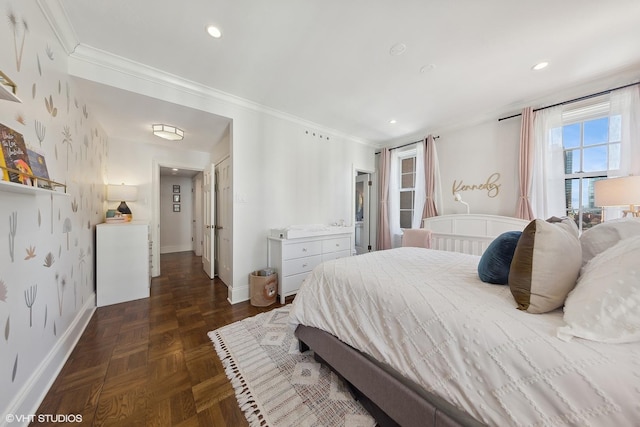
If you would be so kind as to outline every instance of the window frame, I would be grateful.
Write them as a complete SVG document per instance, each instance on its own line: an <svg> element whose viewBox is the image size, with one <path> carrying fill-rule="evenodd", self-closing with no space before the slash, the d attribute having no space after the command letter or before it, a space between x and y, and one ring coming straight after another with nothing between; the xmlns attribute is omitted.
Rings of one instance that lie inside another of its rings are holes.
<svg viewBox="0 0 640 427"><path fill-rule="evenodd" d="M409 229L412 228L412 220L415 210L415 201L417 164L417 153L416 149L411 149L398 153L398 186L397 190L399 194L398 212L399 224L401 230ZM412 193L411 200L411 209L402 208L402 193ZM412 172L407 173L403 172L403 161L407 159L413 159L413 165ZM413 175L413 187L403 187L403 176L410 173ZM410 220L409 227L403 227L402 212L409 212L409 216Z"/></svg>
<svg viewBox="0 0 640 427"><path fill-rule="evenodd" d="M565 194L565 214L575 220L580 232L602 221L605 209L596 206L592 208L585 206L584 193L587 180L592 180L593 184L599 179L606 179L609 173L611 149L614 144L621 144L621 140L611 141L611 118L620 115L609 111L609 101L599 100L564 113L561 128L564 133L564 127L580 124L579 146L566 148L563 135L563 147ZM585 123L607 117L607 133L606 142L585 145ZM606 147L606 163L607 169L585 172L585 148ZM579 151L580 161L580 170L573 172L566 171L568 153ZM576 209L571 202L572 198L570 197L572 189L569 184L574 180L578 180L578 205ZM597 223L589 222L590 226L586 228L584 218L587 213L599 210L600 219Z"/></svg>

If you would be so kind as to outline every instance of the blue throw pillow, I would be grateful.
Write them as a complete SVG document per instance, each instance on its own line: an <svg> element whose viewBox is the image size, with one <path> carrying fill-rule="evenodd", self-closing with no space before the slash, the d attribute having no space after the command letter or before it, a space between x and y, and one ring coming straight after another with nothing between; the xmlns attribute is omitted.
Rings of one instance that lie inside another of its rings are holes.
<svg viewBox="0 0 640 427"><path fill-rule="evenodd" d="M518 241L522 233L521 231L510 231L502 234L493 240L483 254L478 265L478 275L483 282L506 285L508 282L510 267Z"/></svg>

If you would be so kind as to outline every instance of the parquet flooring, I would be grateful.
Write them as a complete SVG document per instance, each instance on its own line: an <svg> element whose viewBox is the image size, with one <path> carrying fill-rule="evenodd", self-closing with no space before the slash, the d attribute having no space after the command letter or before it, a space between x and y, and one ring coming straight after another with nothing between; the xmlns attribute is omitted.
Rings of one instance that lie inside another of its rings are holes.
<svg viewBox="0 0 640 427"><path fill-rule="evenodd" d="M246 426L247 422L239 408L232 387L206 333L222 326L281 306L279 302L264 308L251 306L249 302L232 305L227 301L227 287L220 280L210 280L202 270L201 259L190 252L161 255L161 276L153 279L150 298L97 308L74 350L40 406L37 414L80 414L84 422L71 425L120 426L206 426L224 427Z"/></svg>

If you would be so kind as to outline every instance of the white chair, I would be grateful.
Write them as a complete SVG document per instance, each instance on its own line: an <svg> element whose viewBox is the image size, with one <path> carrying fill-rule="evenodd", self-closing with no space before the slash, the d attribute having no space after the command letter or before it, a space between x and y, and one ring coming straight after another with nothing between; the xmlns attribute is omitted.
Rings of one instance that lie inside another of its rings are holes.
<svg viewBox="0 0 640 427"><path fill-rule="evenodd" d="M431 248L431 230L421 229L408 229L404 230L402 238L402 247L412 247Z"/></svg>

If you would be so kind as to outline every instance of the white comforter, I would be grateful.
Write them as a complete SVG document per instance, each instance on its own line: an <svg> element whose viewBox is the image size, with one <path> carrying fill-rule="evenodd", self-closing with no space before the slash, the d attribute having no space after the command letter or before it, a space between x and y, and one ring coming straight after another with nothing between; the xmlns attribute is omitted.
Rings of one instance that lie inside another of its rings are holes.
<svg viewBox="0 0 640 427"><path fill-rule="evenodd" d="M556 329L563 324L561 311L540 315L518 311L507 286L485 284L476 277L479 257L450 252L413 248L399 248L322 263L305 280L294 301L290 317L290 325L304 324L330 332L344 342L386 364L431 392L443 397L479 420L493 426L519 425L528 426L640 426L640 343L615 345L576 339L568 343L556 338Z"/></svg>

